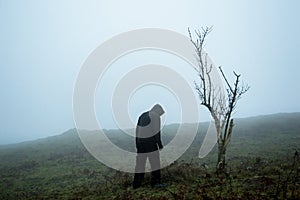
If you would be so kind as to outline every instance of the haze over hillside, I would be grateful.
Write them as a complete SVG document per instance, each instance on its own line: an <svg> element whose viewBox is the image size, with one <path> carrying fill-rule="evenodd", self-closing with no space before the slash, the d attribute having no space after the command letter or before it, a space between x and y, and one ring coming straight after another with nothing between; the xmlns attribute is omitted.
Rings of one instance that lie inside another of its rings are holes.
<svg viewBox="0 0 300 200"><path fill-rule="evenodd" d="M293 113L280 113L268 115L262 115L250 117L242 118L236 118L234 122L235 122L236 128L235 126L233 137L235 137L239 134L244 134L247 129L254 129L256 130L248 134L258 135L264 132L262 131L269 132L278 128L278 129L282 131L287 130L300 130L300 112ZM77 137L76 129L71 129L55 136L51 136L46 138L42 138L35 140L23 142L19 143L22 145L27 144L35 144L33 143L38 142L56 139L59 141L60 139L64 140L68 134L72 142L75 139L71 137ZM164 130L167 130L168 134L172 134L172 132L176 132L177 128L178 128L179 124L171 124L169 125L165 125ZM116 135L120 134L126 137L124 133L122 133L117 129L113 129L109 130L105 129L103 130L109 135ZM200 133L204 133L206 130L209 122L200 122L199 125L199 129L198 129ZM0 145L1 146L8 146L6 145ZM127 139L131 137L128 136Z"/></svg>
<svg viewBox="0 0 300 200"><path fill-rule="evenodd" d="M294 113L280 113L269 115L263 115L244 118L236 118L234 121L235 126L233 136L233 140L242 136L246 135L250 137L264 137L268 134L271 134L273 132L278 132L283 134L286 132L299 132L299 140L300 136L300 112L296 112ZM58 135L40 139L13 144L4 145L0 145L1 149L8 147L18 147L42 144L61 145L66 145L68 146L72 144L81 145L76 129L71 129ZM113 140L119 139L120 140L124 140L124 145L128 142L133 146L134 139L130 136L117 129L113 129L109 130L104 129L104 131L109 138ZM162 131L162 137L165 137L165 143L168 143L174 136L180 124L171 124L164 127ZM203 136L206 132L209 122L200 122L198 128L198 136ZM92 133L92 131L87 131L87 133ZM296 139L300 147L300 139L298 142ZM189 124L184 125L188 128Z"/></svg>

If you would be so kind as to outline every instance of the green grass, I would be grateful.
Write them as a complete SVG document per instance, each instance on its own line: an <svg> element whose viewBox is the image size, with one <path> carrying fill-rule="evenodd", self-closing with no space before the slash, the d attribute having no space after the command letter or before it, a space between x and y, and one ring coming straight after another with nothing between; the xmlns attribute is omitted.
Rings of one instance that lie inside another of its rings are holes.
<svg viewBox="0 0 300 200"><path fill-rule="evenodd" d="M134 191L131 187L133 174L119 172L106 167L91 156L82 145L74 129L67 131L61 135L18 144L0 146L0 199L277 199L300 199L300 182L299 177L300 171L299 156L293 155L300 146L300 113L290 113L256 117L236 120L233 136L227 152L227 172L218 176L214 173L217 156L217 146L205 159L199 159L197 155L209 123L200 123L198 133L193 143L186 153L173 164L162 170L162 180L169 185L163 189L153 189L149 186L150 176L146 174L144 186ZM134 149L134 139L123 135L114 130L110 138L113 142L123 147ZM173 138L178 125L171 125L164 128L162 137L165 144ZM108 135L112 132L107 130Z"/></svg>

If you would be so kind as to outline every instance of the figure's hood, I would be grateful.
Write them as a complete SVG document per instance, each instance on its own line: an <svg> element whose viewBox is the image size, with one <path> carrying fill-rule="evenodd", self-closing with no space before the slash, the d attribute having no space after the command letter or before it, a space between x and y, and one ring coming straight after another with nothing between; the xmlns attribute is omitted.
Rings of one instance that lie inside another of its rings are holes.
<svg viewBox="0 0 300 200"><path fill-rule="evenodd" d="M157 104L156 105L152 106L154 107L149 111L157 113L159 116L163 115L165 112L162 107L161 105Z"/></svg>

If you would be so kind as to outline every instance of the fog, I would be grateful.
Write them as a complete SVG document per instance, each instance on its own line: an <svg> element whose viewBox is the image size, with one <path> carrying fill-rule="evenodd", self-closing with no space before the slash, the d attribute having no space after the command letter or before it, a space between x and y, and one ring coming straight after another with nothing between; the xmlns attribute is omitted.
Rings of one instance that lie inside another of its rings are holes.
<svg viewBox="0 0 300 200"><path fill-rule="evenodd" d="M14 143L59 134L75 126L73 119L72 98L75 81L82 65L93 50L105 41L118 34L135 29L152 27L172 30L188 36L187 27L192 30L207 26L213 25L213 32L208 36L205 49L217 67L221 66L232 82L234 78L232 71L242 74L241 78L252 87L239 102L234 117L243 117L282 112L299 112L300 85L298 80L300 73L300 26L299 1L212 1L151 1L45 1L0 1L0 65L1 111L0 144ZM194 70L184 61L174 55L157 51L142 51L129 54L115 61L110 67L103 79L104 84L97 87L95 98L95 113L103 128L117 128L110 105L112 89L125 74L137 66L154 63L169 66L183 76L191 87L197 77ZM173 93L156 84L142 87L133 93L128 102L128 113L134 125L139 114L158 102L162 104L166 110L164 124L180 123L180 104ZM206 121L210 119L207 110L200 108L199 121Z"/></svg>

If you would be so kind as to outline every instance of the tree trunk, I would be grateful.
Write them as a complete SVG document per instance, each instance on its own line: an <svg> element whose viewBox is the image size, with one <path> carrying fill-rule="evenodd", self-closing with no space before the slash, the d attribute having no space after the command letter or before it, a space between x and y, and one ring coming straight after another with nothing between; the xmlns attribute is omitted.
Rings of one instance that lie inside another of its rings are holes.
<svg viewBox="0 0 300 200"><path fill-rule="evenodd" d="M223 143L220 144L219 142L218 149L218 160L216 168L217 169L217 173L219 173L223 171L224 171L225 167L225 158L226 148L225 148Z"/></svg>

